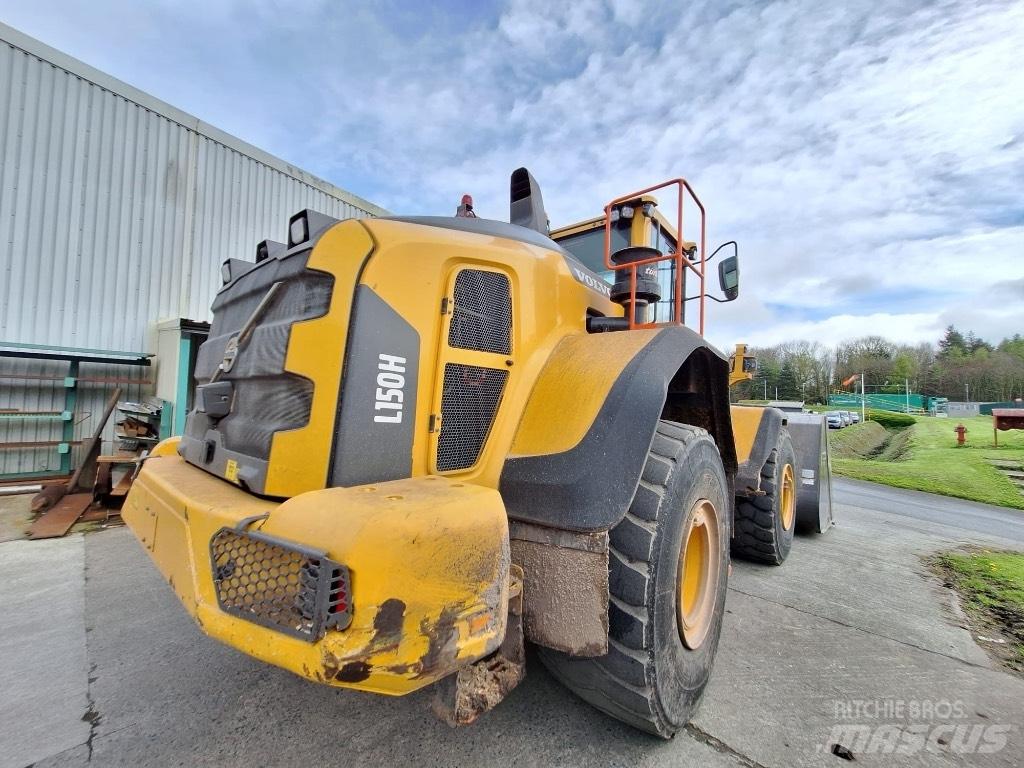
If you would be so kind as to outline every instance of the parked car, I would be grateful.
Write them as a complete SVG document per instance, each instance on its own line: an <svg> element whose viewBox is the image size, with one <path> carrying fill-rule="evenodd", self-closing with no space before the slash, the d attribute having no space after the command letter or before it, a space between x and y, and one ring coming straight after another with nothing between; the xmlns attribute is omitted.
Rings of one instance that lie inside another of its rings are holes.
<svg viewBox="0 0 1024 768"><path fill-rule="evenodd" d="M841 418L843 428L852 424L852 419L849 411L842 410L838 412Z"/></svg>
<svg viewBox="0 0 1024 768"><path fill-rule="evenodd" d="M843 426L841 414L836 411L830 411L825 414L826 418L826 422L829 429L839 429Z"/></svg>
<svg viewBox="0 0 1024 768"><path fill-rule="evenodd" d="M853 425L854 424L860 423L861 419L860 414L856 411L851 411L850 413Z"/></svg>

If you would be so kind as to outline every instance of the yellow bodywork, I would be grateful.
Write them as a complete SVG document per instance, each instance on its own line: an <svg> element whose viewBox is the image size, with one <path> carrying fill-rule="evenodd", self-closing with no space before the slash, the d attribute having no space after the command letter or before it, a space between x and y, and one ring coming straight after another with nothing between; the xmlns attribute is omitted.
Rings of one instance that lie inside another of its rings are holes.
<svg viewBox="0 0 1024 768"><path fill-rule="evenodd" d="M498 491L433 475L355 488L335 488L301 494L281 503L258 498L187 464L173 452L174 441L161 444L136 480L121 513L187 609L208 634L252 656L318 682L389 694L404 694L420 688L495 650L504 636L508 598L509 547L506 514ZM328 631L321 640L311 643L225 613L218 606L211 565L210 538L220 529L266 513L267 518L253 523L252 529L287 542L312 543L349 568L351 576L352 623L343 631Z"/></svg>
<svg viewBox="0 0 1024 768"><path fill-rule="evenodd" d="M348 304L333 300L328 314L315 319L296 323L292 326L285 365L286 370L310 379L314 383L312 407L307 425L298 429L283 431L273 435L266 489L268 495L289 496L326 486L337 403L337 383L340 379L345 345L329 341L347 338L351 316ZM333 274L335 295L350 296L357 282L361 265L372 249L373 243L365 228L352 219L334 227L323 235L310 257L308 268Z"/></svg>
<svg viewBox="0 0 1024 768"><path fill-rule="evenodd" d="M537 456L568 451L581 441L594 421L610 390L625 368L642 349L654 339L659 331L651 329L624 333L598 335L576 334L564 338L539 377L523 414L511 450L511 456Z"/></svg>
<svg viewBox="0 0 1024 768"><path fill-rule="evenodd" d="M748 461L756 437L762 421L765 408L753 406L734 406L730 408L736 456L738 463L742 464Z"/></svg>

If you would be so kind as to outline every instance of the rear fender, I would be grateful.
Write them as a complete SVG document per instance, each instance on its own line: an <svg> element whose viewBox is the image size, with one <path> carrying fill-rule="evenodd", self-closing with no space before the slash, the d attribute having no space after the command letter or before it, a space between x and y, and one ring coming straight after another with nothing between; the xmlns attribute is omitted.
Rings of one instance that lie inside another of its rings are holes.
<svg viewBox="0 0 1024 768"><path fill-rule="evenodd" d="M728 477L734 476L737 467L728 402L728 361L693 330L682 325L654 329L602 334L577 334L564 338L554 350L530 396L500 480L501 495L512 519L554 528L587 533L610 530L623 518L635 493L659 419L669 419L707 428L717 442Z"/></svg>

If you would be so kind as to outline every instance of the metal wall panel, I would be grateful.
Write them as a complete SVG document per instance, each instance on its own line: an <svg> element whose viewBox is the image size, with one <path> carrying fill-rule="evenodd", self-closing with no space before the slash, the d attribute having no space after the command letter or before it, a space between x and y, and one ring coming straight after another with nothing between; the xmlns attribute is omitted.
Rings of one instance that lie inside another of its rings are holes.
<svg viewBox="0 0 1024 768"><path fill-rule="evenodd" d="M220 284L219 266L228 257L252 260L256 243L265 238L284 240L289 215L308 207L341 219L386 213L382 209L287 164L91 67L0 24L0 340L60 346L156 352L152 329L158 320L180 317L209 321L209 305ZM0 409L59 410L63 407L63 384L0 377ZM60 465L55 450L0 450L0 473L51 470ZM0 442L58 439L60 422L0 420ZM76 438L90 433L112 385L83 385ZM65 363L26 363L0 358L0 373L65 375ZM82 364L82 375L156 379L147 369ZM151 393L153 387L133 386L126 394L137 400Z"/></svg>

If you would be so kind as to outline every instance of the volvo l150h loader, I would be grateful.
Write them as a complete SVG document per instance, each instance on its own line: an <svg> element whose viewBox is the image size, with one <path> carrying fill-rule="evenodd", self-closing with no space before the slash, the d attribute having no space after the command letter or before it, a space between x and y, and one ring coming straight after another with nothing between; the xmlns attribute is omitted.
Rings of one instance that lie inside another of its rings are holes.
<svg viewBox="0 0 1024 768"><path fill-rule="evenodd" d="M435 683L437 710L452 723L467 723L499 702L524 676L523 640L539 645L544 663L577 694L617 719L667 738L689 721L707 684L721 631L731 544L749 517L743 503L772 518L793 519L797 483L821 469L798 463L781 412L758 408L739 418L728 401L729 363L702 335L707 288L703 209L684 179L668 184L700 207L695 243L621 244L621 228L659 215L650 189L615 200L604 209L600 264L551 239L538 185L524 168L512 174L510 223L474 217L399 217L338 221L308 210L291 217L286 243L260 242L254 261L226 260L210 333L196 360L194 403L183 436L160 443L145 462L125 502L123 516L202 631L245 653L323 684L398 696ZM738 262L732 256L719 262L719 286L729 300L738 295ZM681 201L674 232L683 233ZM658 276L667 263L671 286Z"/></svg>

